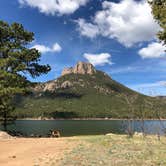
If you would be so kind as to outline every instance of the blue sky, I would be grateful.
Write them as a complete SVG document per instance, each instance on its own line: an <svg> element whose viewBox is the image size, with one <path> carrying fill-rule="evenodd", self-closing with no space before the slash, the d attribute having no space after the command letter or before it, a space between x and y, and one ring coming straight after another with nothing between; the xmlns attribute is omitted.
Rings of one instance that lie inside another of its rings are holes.
<svg viewBox="0 0 166 166"><path fill-rule="evenodd" d="M26 29L35 33L35 40L31 43L29 47L36 47L42 54L41 63L45 64L49 64L52 68L51 72L46 75L41 76L32 81L47 81L57 78L61 73L64 67L74 66L79 61L89 61L98 69L107 73L115 80L133 89L149 95L166 95L166 58L164 50L165 48L157 41L156 34L160 29L159 25L152 19L151 10L146 1L142 0L91 0L11 0L13 1L0 0L0 19L1 19L10 23L15 22L22 23Z"/></svg>

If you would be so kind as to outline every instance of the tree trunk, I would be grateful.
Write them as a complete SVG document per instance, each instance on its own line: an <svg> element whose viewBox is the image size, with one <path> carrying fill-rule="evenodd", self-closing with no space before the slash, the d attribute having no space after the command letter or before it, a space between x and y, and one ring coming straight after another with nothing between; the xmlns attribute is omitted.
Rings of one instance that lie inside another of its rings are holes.
<svg viewBox="0 0 166 166"><path fill-rule="evenodd" d="M3 119L4 122L3 123L4 131L7 131L7 114L5 110L4 115L4 121Z"/></svg>

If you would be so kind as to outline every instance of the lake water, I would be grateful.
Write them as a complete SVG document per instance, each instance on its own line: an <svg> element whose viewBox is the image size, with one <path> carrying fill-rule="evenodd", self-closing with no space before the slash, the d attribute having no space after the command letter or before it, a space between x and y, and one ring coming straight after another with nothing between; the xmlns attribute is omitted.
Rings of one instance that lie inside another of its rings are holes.
<svg viewBox="0 0 166 166"><path fill-rule="evenodd" d="M126 133L127 128L128 124L128 121L122 120L18 120L13 124L8 126L8 130L14 130L19 131L24 134L28 136L32 134L46 136L49 132L49 130L59 130L62 136L66 136L85 135L94 135L110 133L122 134ZM155 134L159 133L164 134L164 132L166 125L166 121L148 120L146 120L145 123L144 128L146 133L151 134ZM134 126L134 130L138 132L141 132L142 122L140 121L135 121L133 125ZM1 130L3 126L0 126Z"/></svg>

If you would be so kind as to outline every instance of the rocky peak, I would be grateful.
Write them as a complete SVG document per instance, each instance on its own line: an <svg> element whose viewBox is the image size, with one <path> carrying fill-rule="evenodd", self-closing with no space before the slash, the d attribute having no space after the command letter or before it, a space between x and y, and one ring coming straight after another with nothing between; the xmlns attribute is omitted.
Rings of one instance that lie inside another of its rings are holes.
<svg viewBox="0 0 166 166"><path fill-rule="evenodd" d="M90 74L91 75L96 73L96 70L92 64L87 62L79 62L74 66L76 67L65 68L62 72L62 76L68 74L73 74L71 73L78 74Z"/></svg>

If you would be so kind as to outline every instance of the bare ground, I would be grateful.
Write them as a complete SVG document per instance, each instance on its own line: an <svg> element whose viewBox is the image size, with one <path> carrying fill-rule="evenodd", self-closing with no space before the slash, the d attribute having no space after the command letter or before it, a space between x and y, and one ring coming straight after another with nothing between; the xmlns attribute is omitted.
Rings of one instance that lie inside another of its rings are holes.
<svg viewBox="0 0 166 166"><path fill-rule="evenodd" d="M76 144L69 138L68 139L62 138L15 138L11 139L4 139L0 140L0 165L3 166L41 166L54 165L58 166L63 157L63 155L73 149L73 148Z"/></svg>
<svg viewBox="0 0 166 166"><path fill-rule="evenodd" d="M110 135L90 136L82 136L63 138L20 138L4 139L0 139L0 166L104 166L144 166L166 166L166 137L162 136L159 141L157 136L148 136L144 137L140 134L136 135L132 138L128 138L126 135L122 135L108 134Z"/></svg>

